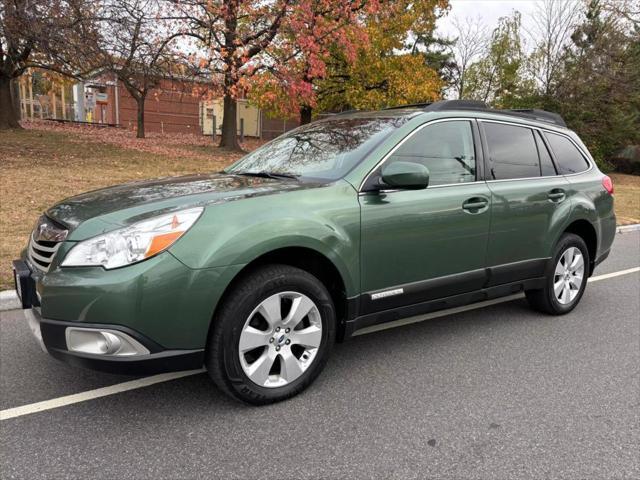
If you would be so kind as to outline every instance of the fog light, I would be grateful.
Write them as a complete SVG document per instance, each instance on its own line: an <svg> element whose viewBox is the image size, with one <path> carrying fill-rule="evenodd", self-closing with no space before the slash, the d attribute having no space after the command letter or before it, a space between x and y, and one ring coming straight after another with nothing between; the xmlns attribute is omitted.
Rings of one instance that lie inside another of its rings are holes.
<svg viewBox="0 0 640 480"><path fill-rule="evenodd" d="M68 327L65 332L67 348L70 351L95 355L116 356L122 356L145 355L150 353L148 349L141 344L136 340L125 333L114 330L103 330L83 328Z"/></svg>

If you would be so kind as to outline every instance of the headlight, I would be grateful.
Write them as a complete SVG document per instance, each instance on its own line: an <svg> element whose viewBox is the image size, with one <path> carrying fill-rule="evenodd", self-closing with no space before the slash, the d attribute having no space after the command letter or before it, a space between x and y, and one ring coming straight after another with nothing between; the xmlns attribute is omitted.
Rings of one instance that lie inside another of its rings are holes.
<svg viewBox="0 0 640 480"><path fill-rule="evenodd" d="M69 251L61 265L66 267L71 266L101 266L107 269L115 268L135 263L153 256L167 249L191 227L202 213L203 208L194 208L160 216L134 224L130 226L88 239L80 242Z"/></svg>

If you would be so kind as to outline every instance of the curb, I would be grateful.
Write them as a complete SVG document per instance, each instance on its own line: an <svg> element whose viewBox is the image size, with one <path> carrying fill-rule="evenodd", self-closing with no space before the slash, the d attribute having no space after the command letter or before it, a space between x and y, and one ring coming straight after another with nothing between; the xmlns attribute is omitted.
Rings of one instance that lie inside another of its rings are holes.
<svg viewBox="0 0 640 480"><path fill-rule="evenodd" d="M3 291L0 291L0 311L6 311L21 308L21 303L18 298L15 290L7 290Z"/></svg>
<svg viewBox="0 0 640 480"><path fill-rule="evenodd" d="M616 228L617 233L626 233L631 232L640 231L640 224L631 224L633 225L628 225L620 226Z"/></svg>
<svg viewBox="0 0 640 480"><path fill-rule="evenodd" d="M0 291L0 311L6 311L21 308L21 303L18 298L15 290L7 290L3 291ZM640 224L635 224L631 225L620 226L616 228L616 233L626 233L631 232L640 231Z"/></svg>

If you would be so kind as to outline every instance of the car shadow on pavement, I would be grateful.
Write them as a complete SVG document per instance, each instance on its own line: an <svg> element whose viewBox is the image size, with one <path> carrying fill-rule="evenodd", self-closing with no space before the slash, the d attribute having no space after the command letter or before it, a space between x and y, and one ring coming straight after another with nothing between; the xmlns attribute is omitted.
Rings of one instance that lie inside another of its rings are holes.
<svg viewBox="0 0 640 480"><path fill-rule="evenodd" d="M449 352L452 356L457 355L480 338L481 343L485 341L489 331L492 337L500 337L506 330L517 336L518 324L534 322L551 322L554 318L531 311L524 300L515 300L510 302L452 315L356 337L341 344L336 344L325 370L309 389L298 396L283 402L258 408L258 410L290 411L292 406L322 404L328 398L351 399L373 379L374 383L387 379L393 382L402 379L401 375L394 374L400 364L415 368L417 363L431 363ZM122 397L140 397L136 399L129 398L126 403L142 401L150 395L155 398L154 403L167 401L186 412L222 414L254 407L234 401L217 389L205 372L191 377L175 380L118 395Z"/></svg>

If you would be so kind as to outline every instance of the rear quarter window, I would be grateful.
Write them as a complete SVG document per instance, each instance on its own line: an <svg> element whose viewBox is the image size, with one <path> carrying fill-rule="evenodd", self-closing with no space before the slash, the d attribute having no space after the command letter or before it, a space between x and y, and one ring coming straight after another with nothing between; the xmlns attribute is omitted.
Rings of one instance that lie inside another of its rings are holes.
<svg viewBox="0 0 640 480"><path fill-rule="evenodd" d="M553 152L560 174L571 174L583 172L589 168L589 164L586 159L574 144L567 137L545 131L545 135Z"/></svg>

